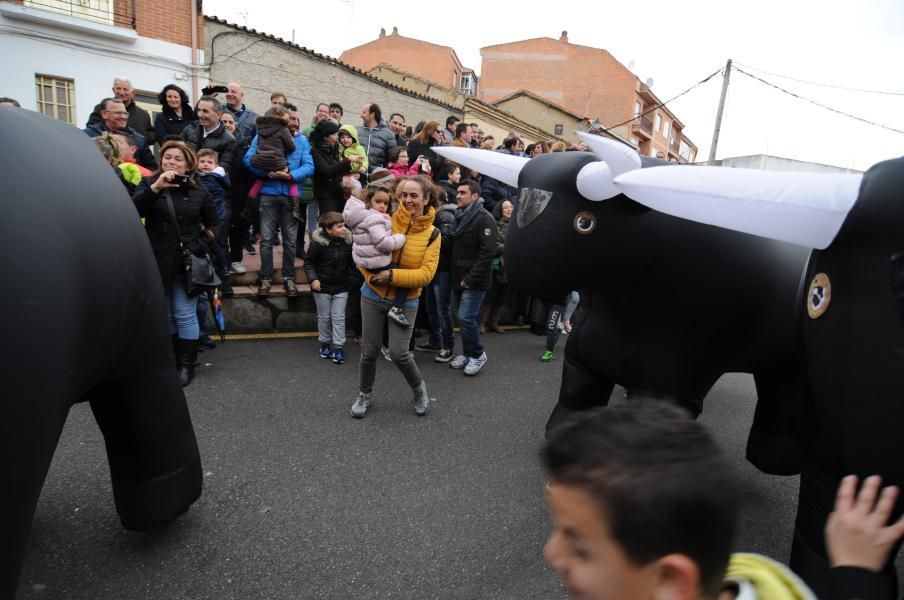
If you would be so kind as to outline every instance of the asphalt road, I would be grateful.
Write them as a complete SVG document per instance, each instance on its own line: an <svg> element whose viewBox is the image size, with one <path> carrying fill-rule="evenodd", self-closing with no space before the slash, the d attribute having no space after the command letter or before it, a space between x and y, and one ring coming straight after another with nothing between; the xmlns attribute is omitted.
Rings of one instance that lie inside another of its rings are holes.
<svg viewBox="0 0 904 600"><path fill-rule="evenodd" d="M60 441L37 510L18 598L153 599L309 598L350 599L393 598L505 599L564 598L564 594L541 554L550 527L543 496L543 475L537 458L545 420L557 397L561 364L539 362L544 339L522 331L486 337L490 360L482 373L472 379L416 352L434 402L428 417L416 418L405 381L389 363L380 359L372 409L365 420L354 420L347 414L356 393L358 351L352 348L343 367L317 357L317 339L231 341L201 356L204 364L187 395L202 455L206 483L201 499L168 530L150 535L123 531L113 505L103 441L87 406L74 406ZM722 377L707 398L703 420L713 428L743 474L746 498L738 548L787 560L796 501L797 479L761 475L742 458L755 399L752 377L734 374Z"/></svg>

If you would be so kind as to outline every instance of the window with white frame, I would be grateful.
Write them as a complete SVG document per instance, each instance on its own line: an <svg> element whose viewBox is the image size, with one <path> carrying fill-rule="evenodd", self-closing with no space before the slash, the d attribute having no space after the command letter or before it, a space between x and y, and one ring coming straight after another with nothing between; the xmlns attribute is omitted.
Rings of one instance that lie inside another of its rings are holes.
<svg viewBox="0 0 904 600"><path fill-rule="evenodd" d="M101 23L114 24L114 16L113 11L114 0L26 0L24 5L34 8L90 20Z"/></svg>
<svg viewBox="0 0 904 600"><path fill-rule="evenodd" d="M461 76L461 85L460 90L462 94L469 95L474 95L475 91L475 78L473 74L467 73Z"/></svg>
<svg viewBox="0 0 904 600"><path fill-rule="evenodd" d="M636 117L640 116L643 111L642 109L642 105L639 101L635 101L634 106L634 115L632 116Z"/></svg>
<svg viewBox="0 0 904 600"><path fill-rule="evenodd" d="M670 130L671 126L671 121L668 119L663 119L662 135L667 138L669 137Z"/></svg>
<svg viewBox="0 0 904 600"><path fill-rule="evenodd" d="M661 128L661 125L662 119L658 111L655 113L654 124L654 131L658 132Z"/></svg>
<svg viewBox="0 0 904 600"><path fill-rule="evenodd" d="M66 122L75 125L75 97L74 80L49 75L35 74L37 112Z"/></svg>

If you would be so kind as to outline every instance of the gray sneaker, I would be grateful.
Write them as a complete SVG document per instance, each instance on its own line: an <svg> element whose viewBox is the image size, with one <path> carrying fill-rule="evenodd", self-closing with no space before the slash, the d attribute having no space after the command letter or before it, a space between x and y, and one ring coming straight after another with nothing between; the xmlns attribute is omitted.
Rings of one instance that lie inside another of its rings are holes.
<svg viewBox="0 0 904 600"><path fill-rule="evenodd" d="M355 418L363 418L368 410L371 397L370 393L359 392L358 396L351 409L351 416Z"/></svg>
<svg viewBox="0 0 904 600"><path fill-rule="evenodd" d="M454 369L464 369L468 364L470 360L468 357L463 354L460 354L453 359L449 364L450 367Z"/></svg>
<svg viewBox="0 0 904 600"><path fill-rule="evenodd" d="M427 392L426 384L423 380L418 387L414 389L414 403L415 413L419 416L423 416L427 414L430 401Z"/></svg>
<svg viewBox="0 0 904 600"><path fill-rule="evenodd" d="M471 358L468 363L464 369L464 374L470 376L476 375L485 364L488 358L486 353L484 351L479 358Z"/></svg>

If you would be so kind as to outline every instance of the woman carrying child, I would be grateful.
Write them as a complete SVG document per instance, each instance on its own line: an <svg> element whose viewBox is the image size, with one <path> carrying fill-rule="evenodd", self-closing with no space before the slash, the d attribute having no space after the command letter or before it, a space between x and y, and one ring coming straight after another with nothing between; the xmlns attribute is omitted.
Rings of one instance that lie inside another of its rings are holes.
<svg viewBox="0 0 904 600"><path fill-rule="evenodd" d="M363 419L369 407L386 317L393 307L393 300L402 289L406 296L403 310L409 326L390 326L388 350L391 361L399 369L414 393L414 409L418 416L427 415L429 405L426 384L409 349L421 289L433 279L438 263L441 241L433 223L439 193L430 181L423 177L404 178L396 190L400 206L392 216L392 233L406 235L404 246L392 254L392 267L376 273L360 269L366 280L361 292L362 332L362 352L359 370L359 394L351 409L351 416ZM378 193L380 202L390 202L384 189L371 196L371 205L375 202Z"/></svg>
<svg viewBox="0 0 904 600"><path fill-rule="evenodd" d="M343 364L345 359L343 348L346 340L345 329L345 312L350 289L354 281L354 263L352 259L352 235L346 228L342 216L337 212L332 211L321 214L318 220L318 228L312 233L311 240L304 259L304 268L307 279L310 283L317 311L319 340L321 344L320 357L324 359L332 359L335 364Z"/></svg>
<svg viewBox="0 0 904 600"><path fill-rule="evenodd" d="M343 176L358 169L360 165L360 157L354 156L347 158L340 158L337 146L339 127L332 119L325 119L317 124L311 133L310 138L312 149L312 156L315 168L313 178L313 193L321 215L327 212L342 212L345 205L345 201L341 183Z"/></svg>

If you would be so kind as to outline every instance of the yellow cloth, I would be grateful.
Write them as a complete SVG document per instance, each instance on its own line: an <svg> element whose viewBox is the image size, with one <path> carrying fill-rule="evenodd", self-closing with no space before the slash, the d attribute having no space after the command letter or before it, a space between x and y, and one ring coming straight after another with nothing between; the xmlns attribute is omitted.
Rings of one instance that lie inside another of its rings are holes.
<svg viewBox="0 0 904 600"><path fill-rule="evenodd" d="M756 589L756 597L762 600L816 600L815 596L805 583L786 566L765 556L749 553L736 553L731 556L725 578L734 581L747 581Z"/></svg>
<svg viewBox="0 0 904 600"><path fill-rule="evenodd" d="M379 295L384 298L395 298L395 286L408 289L407 300L419 297L422 288L433 280L438 264L442 236L437 235L432 243L428 243L434 227L433 223L435 212L434 207L429 207L426 215L417 216L412 220L405 208L400 206L392 216L392 232L406 234L406 241L403 247L392 254L392 262L400 266L392 269L392 286L371 284L373 274L363 269L361 270L369 286Z"/></svg>
<svg viewBox="0 0 904 600"><path fill-rule="evenodd" d="M118 166L123 175L124 179L130 183L136 186L140 184L142 179L142 176L138 166L132 163L122 162Z"/></svg>

